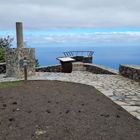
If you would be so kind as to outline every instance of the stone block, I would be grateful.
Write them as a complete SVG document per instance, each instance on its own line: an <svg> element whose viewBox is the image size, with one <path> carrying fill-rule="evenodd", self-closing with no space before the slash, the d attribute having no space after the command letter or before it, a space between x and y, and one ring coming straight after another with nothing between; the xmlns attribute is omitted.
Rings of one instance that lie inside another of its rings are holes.
<svg viewBox="0 0 140 140"><path fill-rule="evenodd" d="M73 56L75 57L71 57L76 60L76 62L91 63L92 63L92 57L88 56Z"/></svg>
<svg viewBox="0 0 140 140"><path fill-rule="evenodd" d="M140 82L140 66L132 65L120 65L119 70L120 75L124 76L125 77L129 78L136 81Z"/></svg>
<svg viewBox="0 0 140 140"><path fill-rule="evenodd" d="M72 65L72 70L75 71L85 71L87 69L82 65L85 65L81 62L73 62Z"/></svg>
<svg viewBox="0 0 140 140"><path fill-rule="evenodd" d="M26 58L28 62L27 69L28 73L28 77L29 76L35 75L35 49L33 48L10 48L6 50L6 76L9 77L23 78L24 76L24 69L23 62L24 58Z"/></svg>

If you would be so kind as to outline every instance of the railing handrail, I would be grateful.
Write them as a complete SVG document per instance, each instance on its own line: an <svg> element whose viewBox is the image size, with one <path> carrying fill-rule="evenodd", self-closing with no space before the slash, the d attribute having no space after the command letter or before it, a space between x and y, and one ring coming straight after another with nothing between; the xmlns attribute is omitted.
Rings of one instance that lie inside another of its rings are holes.
<svg viewBox="0 0 140 140"><path fill-rule="evenodd" d="M80 56L85 56L92 57L92 56L94 52L95 51L69 51L67 52L63 52L66 57ZM80 54L80 55L79 56L79 54Z"/></svg>

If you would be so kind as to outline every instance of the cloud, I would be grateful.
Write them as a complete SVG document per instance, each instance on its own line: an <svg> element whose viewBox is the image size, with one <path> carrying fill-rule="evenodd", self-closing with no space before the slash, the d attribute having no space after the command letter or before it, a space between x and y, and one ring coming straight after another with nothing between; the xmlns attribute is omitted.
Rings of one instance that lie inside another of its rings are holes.
<svg viewBox="0 0 140 140"><path fill-rule="evenodd" d="M89 44L94 46L98 45L99 46L106 46L110 45L114 46L118 45L125 46L136 46L134 45L140 46L140 31L133 30L127 31L129 29L123 29L122 31L118 29L119 30L96 30L92 28L62 28L64 29L56 28L52 28L54 29L42 30L24 30L24 41L31 46L35 45L39 47L43 44L46 44L48 47L48 43L50 46L55 45L62 44L62 46L67 45L76 44L83 45L81 44L89 45ZM16 44L16 33L11 31L11 32L6 31L4 32L0 32L0 37L6 37L7 35L11 35L9 36L14 37L14 44Z"/></svg>
<svg viewBox="0 0 140 140"><path fill-rule="evenodd" d="M16 21L23 21L26 28L29 29L45 29L51 27L82 27L105 28L128 27L140 27L140 10L139 5L140 7L140 1L138 0L118 0L116 1L110 0L59 0L0 0L0 17L1 21L0 24L0 29L10 29L14 28L14 25Z"/></svg>
<svg viewBox="0 0 140 140"><path fill-rule="evenodd" d="M56 44L57 46L57 43L66 44L74 44L81 43L91 44L94 46L99 45L97 46L104 45L120 45L125 46L130 45L134 46L135 45L139 45L140 39L140 32L91 32L93 33L84 31L80 33L79 32L65 33L66 34L62 33L63 34L50 33L46 34L42 32L40 33L36 33L36 35L26 35L25 40L31 44L50 44Z"/></svg>

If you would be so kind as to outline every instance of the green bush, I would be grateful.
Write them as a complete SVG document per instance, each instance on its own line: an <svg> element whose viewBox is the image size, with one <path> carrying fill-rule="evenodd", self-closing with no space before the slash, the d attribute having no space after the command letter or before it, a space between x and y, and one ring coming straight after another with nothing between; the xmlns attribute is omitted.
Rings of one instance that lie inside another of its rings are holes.
<svg viewBox="0 0 140 140"><path fill-rule="evenodd" d="M6 48L10 48L12 45L13 38L12 38L9 36L8 36L4 38L0 38L0 63L6 62L5 61L5 52Z"/></svg>
<svg viewBox="0 0 140 140"><path fill-rule="evenodd" d="M6 36L8 37L0 38L0 48L10 48L12 45L13 38L10 37L10 36Z"/></svg>

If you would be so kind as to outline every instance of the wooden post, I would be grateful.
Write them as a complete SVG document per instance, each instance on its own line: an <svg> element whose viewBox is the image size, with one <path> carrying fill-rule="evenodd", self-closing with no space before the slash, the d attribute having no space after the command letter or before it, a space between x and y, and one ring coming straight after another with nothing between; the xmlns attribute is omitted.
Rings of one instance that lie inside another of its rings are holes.
<svg viewBox="0 0 140 140"><path fill-rule="evenodd" d="M25 65L24 68L24 80L27 81L27 76L28 78L27 73L27 65Z"/></svg>
<svg viewBox="0 0 140 140"><path fill-rule="evenodd" d="M23 61L24 71L24 79L26 82L28 75L27 70L27 66L28 60L27 62L26 56Z"/></svg>
<svg viewBox="0 0 140 140"><path fill-rule="evenodd" d="M16 22L16 30L17 44L17 48L23 48L24 47L23 40L23 33L22 22Z"/></svg>

